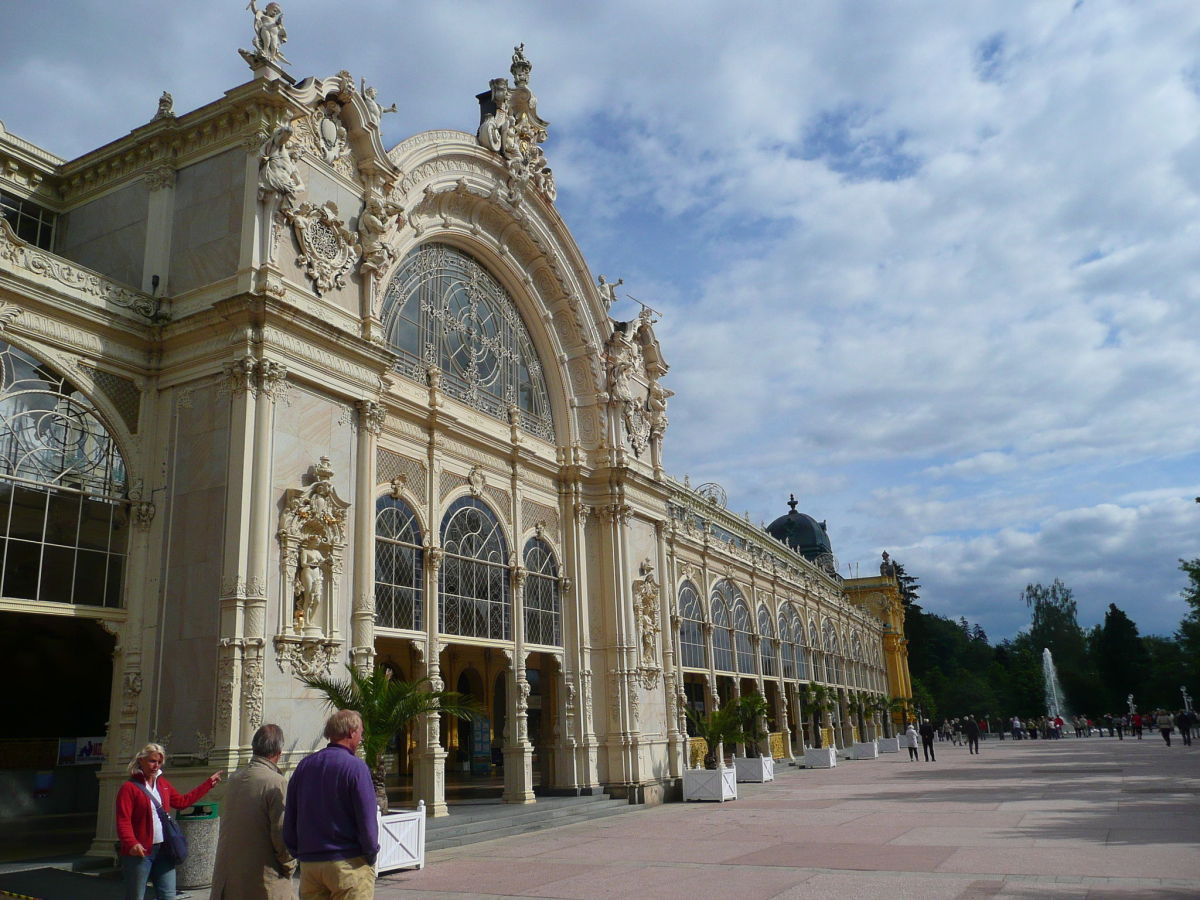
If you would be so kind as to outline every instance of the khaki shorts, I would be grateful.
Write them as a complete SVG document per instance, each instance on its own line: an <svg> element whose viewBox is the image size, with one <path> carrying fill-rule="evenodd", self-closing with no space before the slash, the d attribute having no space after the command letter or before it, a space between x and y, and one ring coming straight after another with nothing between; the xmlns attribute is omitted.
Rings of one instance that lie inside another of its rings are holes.
<svg viewBox="0 0 1200 900"><path fill-rule="evenodd" d="M374 867L366 862L363 856L350 859L300 863L301 878L299 892L300 900L370 900L374 897L375 873Z"/></svg>

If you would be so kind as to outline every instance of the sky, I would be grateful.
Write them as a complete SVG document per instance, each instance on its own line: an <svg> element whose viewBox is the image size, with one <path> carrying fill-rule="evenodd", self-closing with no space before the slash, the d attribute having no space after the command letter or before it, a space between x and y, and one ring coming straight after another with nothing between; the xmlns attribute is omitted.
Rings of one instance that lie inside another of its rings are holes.
<svg viewBox="0 0 1200 900"><path fill-rule="evenodd" d="M1145 634L1170 634L1184 612L1178 558L1200 556L1200 351L1200 6L1192 0L1004 0L951 3L624 0L424 3L283 1L292 75L325 77L347 68L400 108L383 120L386 146L431 128L476 129L478 93L508 71L513 46L524 41L541 114L552 122L545 150L559 188L557 205L592 268L664 314L657 330L672 370L667 465L672 475L723 484L732 509L758 523L785 513L788 494L827 527L843 574L873 574L884 549L920 579L926 610L980 624L994 641L1027 626L1024 585L1061 578L1075 593L1083 626L1099 623L1111 602L1126 610ZM0 69L10 87L0 105L6 129L68 159L117 138L152 118L160 91L171 90L178 114L206 104L250 76L236 48L251 46L250 14L241 1L6 0ZM620 318L638 309L628 298L611 310Z"/></svg>

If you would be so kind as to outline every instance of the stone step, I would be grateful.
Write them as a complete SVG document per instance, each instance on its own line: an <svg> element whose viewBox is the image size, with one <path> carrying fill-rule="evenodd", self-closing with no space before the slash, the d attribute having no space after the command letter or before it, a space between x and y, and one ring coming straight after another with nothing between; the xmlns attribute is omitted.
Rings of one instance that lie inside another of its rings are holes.
<svg viewBox="0 0 1200 900"><path fill-rule="evenodd" d="M582 823L635 811L641 807L622 800L609 800L605 802L582 805L575 808L557 809L539 816L521 815L509 817L505 816L472 824L479 827L460 826L461 830L446 828L434 832L426 831L426 851L431 851L497 839L541 830Z"/></svg>

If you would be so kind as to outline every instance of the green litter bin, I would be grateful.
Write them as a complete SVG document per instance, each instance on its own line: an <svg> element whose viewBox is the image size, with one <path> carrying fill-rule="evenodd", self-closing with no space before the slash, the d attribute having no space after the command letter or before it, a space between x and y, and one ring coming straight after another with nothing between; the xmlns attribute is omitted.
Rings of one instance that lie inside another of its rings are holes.
<svg viewBox="0 0 1200 900"><path fill-rule="evenodd" d="M177 818L180 828L188 842L189 850L187 859L176 868L177 888L181 890L195 890L209 887L212 882L219 831L219 803L215 801L205 801L188 808L178 814Z"/></svg>

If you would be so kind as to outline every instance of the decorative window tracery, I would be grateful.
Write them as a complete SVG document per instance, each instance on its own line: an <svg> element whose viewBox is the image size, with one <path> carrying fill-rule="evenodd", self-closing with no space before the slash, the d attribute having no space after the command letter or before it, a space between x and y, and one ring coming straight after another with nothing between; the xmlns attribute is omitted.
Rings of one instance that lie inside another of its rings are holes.
<svg viewBox="0 0 1200 900"><path fill-rule="evenodd" d="M383 495L376 502L376 576L375 595L376 625L380 627L419 630L424 627L422 601L423 571L422 535L414 512L404 500Z"/></svg>
<svg viewBox="0 0 1200 900"><path fill-rule="evenodd" d="M789 607L791 630L794 640L793 651L796 663L797 677L801 680L809 680L807 652L808 641L806 639L804 625L794 607Z"/></svg>
<svg viewBox="0 0 1200 900"><path fill-rule="evenodd" d="M734 631L734 637L737 661L737 671L743 674L756 674L756 656L751 638L751 616L745 599L739 594L732 603Z"/></svg>
<svg viewBox="0 0 1200 900"><path fill-rule="evenodd" d="M524 591L524 609L525 641L529 643L556 646L562 646L561 622L562 618L559 573L557 563L552 550L544 540L534 537L527 542L524 555L524 563L527 573Z"/></svg>
<svg viewBox="0 0 1200 900"><path fill-rule="evenodd" d="M512 640L512 607L509 586L506 543L496 516L486 504L474 497L461 497L452 504L443 518L442 545L446 555L439 570L439 628L442 633L498 640Z"/></svg>
<svg viewBox="0 0 1200 900"><path fill-rule="evenodd" d="M0 516L3 559L0 595L11 598L107 607L121 607L123 578L128 542L129 510L125 464L117 446L88 400L68 381L29 354L0 341Z"/></svg>
<svg viewBox="0 0 1200 900"><path fill-rule="evenodd" d="M424 383L429 365L440 369L442 389L450 396L505 422L513 408L520 428L547 440L553 440L553 423L542 366L516 305L501 285L472 257L448 245L430 243L410 251L386 289L381 312L384 336L401 358L396 368L403 374Z"/></svg>
<svg viewBox="0 0 1200 900"><path fill-rule="evenodd" d="M776 662L776 642L774 638L774 628L770 614L764 605L760 605L758 615L759 632L761 636L760 641L761 674L765 677L775 677L777 671Z"/></svg>
<svg viewBox="0 0 1200 900"><path fill-rule="evenodd" d="M713 665L714 669L729 672L735 672L729 607L731 587L728 582L722 581L716 587L711 598L712 620Z"/></svg>
<svg viewBox="0 0 1200 900"><path fill-rule="evenodd" d="M791 622L785 610L781 611L779 617L779 636L782 665L782 674L785 679L796 679L795 645L796 639L791 627Z"/></svg>
<svg viewBox="0 0 1200 900"><path fill-rule="evenodd" d="M690 581L685 581L679 591L680 640L681 666L700 669L707 668L705 643L703 633L703 615L698 591Z"/></svg>

